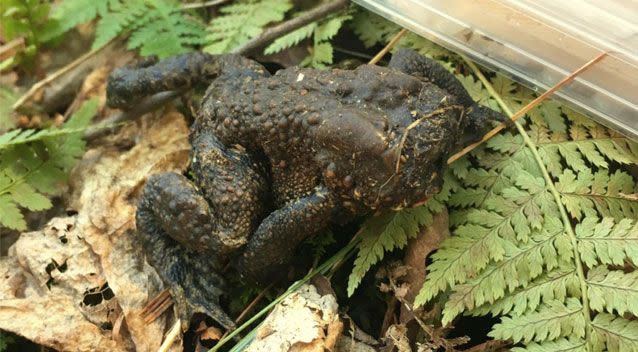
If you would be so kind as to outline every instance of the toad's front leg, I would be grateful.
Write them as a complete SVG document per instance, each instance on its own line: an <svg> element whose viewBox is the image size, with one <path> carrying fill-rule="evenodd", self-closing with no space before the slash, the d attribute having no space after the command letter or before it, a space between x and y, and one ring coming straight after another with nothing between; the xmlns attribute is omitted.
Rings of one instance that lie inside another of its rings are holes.
<svg viewBox="0 0 638 352"><path fill-rule="evenodd" d="M253 280L261 284L267 283L271 277L280 277L280 274L293 255L294 251L303 240L316 234L327 228L329 224L336 205L334 197L324 186L318 186L313 194L290 202L286 206L275 211L265 218L251 238L243 253L234 264L235 267L243 277Z"/></svg>

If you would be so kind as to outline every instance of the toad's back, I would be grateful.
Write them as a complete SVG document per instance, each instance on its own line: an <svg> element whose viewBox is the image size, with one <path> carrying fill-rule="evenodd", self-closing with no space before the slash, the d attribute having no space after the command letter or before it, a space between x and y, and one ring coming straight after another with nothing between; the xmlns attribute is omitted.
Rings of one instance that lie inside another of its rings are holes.
<svg viewBox="0 0 638 352"><path fill-rule="evenodd" d="M213 133L225 144L240 144L246 148L261 150L272 160L288 160L295 150L303 150L305 154L317 151L323 143L324 134L318 132L322 125L330 124L330 129L337 129L341 123L345 127L352 128L353 118L366 125L371 125L384 139L393 133L400 133L418 117L440 108L442 100L452 104L455 98L432 83L388 68L371 65L363 65L354 70L314 70L294 67L278 71L274 76L249 77L239 80L234 75L227 78L221 76L214 81L208 90L200 120L201 128ZM352 137L351 143L370 144L363 140L370 136L364 135Z"/></svg>
<svg viewBox="0 0 638 352"><path fill-rule="evenodd" d="M233 74L217 78L209 88L195 133L212 133L225 145L240 145L256 156L263 155L262 163L270 170L274 203L278 206L312 193L317 185L323 184L336 193L355 209L368 207L359 201L358 196L371 202L376 201L379 185L376 179L367 179L366 174L393 174L397 160L393 150L408 126L417 119L454 102L455 98L434 84L389 68L365 65L353 70L319 70L292 68L281 70L272 76L245 76L240 80ZM433 157L440 155L440 149L454 142L459 110L434 116L420 123L420 128L428 131L432 146L423 148L426 152L429 148ZM364 186L355 190L353 184Z"/></svg>

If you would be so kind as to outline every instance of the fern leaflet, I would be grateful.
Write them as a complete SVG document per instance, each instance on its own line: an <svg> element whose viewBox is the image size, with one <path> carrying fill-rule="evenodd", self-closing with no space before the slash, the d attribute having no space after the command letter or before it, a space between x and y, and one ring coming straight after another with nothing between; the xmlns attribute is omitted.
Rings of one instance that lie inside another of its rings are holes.
<svg viewBox="0 0 638 352"><path fill-rule="evenodd" d="M66 172L75 165L77 160L83 153L85 146L81 131L87 126L97 110L97 98L84 103L76 113L59 129L53 129L36 132L13 131L0 136L0 186L0 225L19 230L26 230L26 223L19 207L37 211L50 208L52 204L45 195L51 195L57 193L60 185L65 179Z"/></svg>
<svg viewBox="0 0 638 352"><path fill-rule="evenodd" d="M284 18L285 13L292 7L291 1L269 0L243 0L230 5L225 6L219 10L221 15L213 19L209 24L207 29L208 33L206 40L207 45L204 47L204 51L215 54L227 53L240 46L261 33L264 26L270 23L280 21Z"/></svg>
<svg viewBox="0 0 638 352"><path fill-rule="evenodd" d="M119 35L126 32L131 33L128 44L129 49L139 49L142 56L156 55L161 58L189 51L192 46L203 43L205 33L203 24L196 20L184 14L180 9L178 0L132 0L128 1L120 0L94 1L78 0L64 0L54 13L54 18L59 18L64 24L61 31L66 31L81 23L100 18L96 26L96 35L93 45L93 49L100 48Z"/></svg>
<svg viewBox="0 0 638 352"><path fill-rule="evenodd" d="M358 251L353 270L349 277L347 290L349 297L353 294L365 275L373 265L381 261L386 253L398 249L403 249L410 238L414 238L419 232L420 227L431 224L434 215L443 209L443 204L447 199L454 186L453 182L444 182L441 192L431 199L424 205L399 212L387 212L379 216L369 218L362 226L359 235L361 240L358 244Z"/></svg>
<svg viewBox="0 0 638 352"><path fill-rule="evenodd" d="M308 38L313 37L313 46L309 48L310 54L299 64L302 66L310 66L316 68L324 68L333 63L333 52L334 50L330 41L339 31L344 23L352 18L346 10L343 13L334 15L320 21L312 22L292 32L277 39L264 50L264 54L274 54L295 45Z"/></svg>

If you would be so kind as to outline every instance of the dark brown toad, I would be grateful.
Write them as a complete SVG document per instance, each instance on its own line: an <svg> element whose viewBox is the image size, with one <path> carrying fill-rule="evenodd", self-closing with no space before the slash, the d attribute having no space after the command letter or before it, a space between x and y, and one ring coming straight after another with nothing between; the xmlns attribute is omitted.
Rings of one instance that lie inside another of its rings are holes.
<svg viewBox="0 0 638 352"><path fill-rule="evenodd" d="M352 70L317 70L292 67L270 75L259 63L239 56L195 53L173 57L160 62L116 70L109 79L108 102L113 107L130 107L143 97L159 91L188 88L197 83L210 83L191 133L192 152L191 179L181 174L167 173L150 176L143 191L137 212L137 225L146 255L168 284L183 318L197 311L206 313L228 327L233 323L216 304L224 284L218 273L228 262L243 278L263 282L283 268L301 241L324 230L331 224L381 210L417 206L439 191L447 158L464 144L478 138L504 116L476 104L453 76L437 63L405 48L394 55L388 67L364 65Z"/></svg>

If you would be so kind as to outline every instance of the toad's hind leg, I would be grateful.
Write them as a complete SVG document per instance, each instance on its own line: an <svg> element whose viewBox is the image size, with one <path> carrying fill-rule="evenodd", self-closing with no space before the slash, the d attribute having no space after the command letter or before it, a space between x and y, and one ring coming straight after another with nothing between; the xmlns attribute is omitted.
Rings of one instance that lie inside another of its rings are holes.
<svg viewBox="0 0 638 352"><path fill-rule="evenodd" d="M281 277L284 268L293 255L295 250L302 241L326 229L335 210L336 204L335 198L325 186L318 186L313 193L307 196L290 202L281 208L276 210L266 217L252 236L244 251L234 264L241 276L261 284L268 282L274 278Z"/></svg>
<svg viewBox="0 0 638 352"><path fill-rule="evenodd" d="M193 175L201 190L185 177L175 173L165 173L151 176L144 188L136 215L138 232L149 263L154 266L167 284L175 302L182 321L188 322L193 312L206 313L226 327L232 326L232 321L217 304L224 286L223 279L218 275L227 254L245 243L248 236L255 228L263 215L267 201L267 179L260 166L242 148L227 148L211 136L196 136L193 140Z"/></svg>

